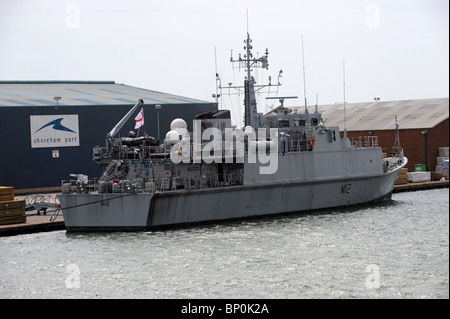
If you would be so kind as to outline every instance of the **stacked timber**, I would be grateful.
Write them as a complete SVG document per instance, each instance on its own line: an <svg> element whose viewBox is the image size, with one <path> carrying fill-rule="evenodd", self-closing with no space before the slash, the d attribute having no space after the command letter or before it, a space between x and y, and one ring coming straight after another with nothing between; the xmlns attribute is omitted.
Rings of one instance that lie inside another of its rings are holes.
<svg viewBox="0 0 450 319"><path fill-rule="evenodd" d="M0 225L12 224L25 223L26 221L25 204L25 200L14 200L14 187L0 187Z"/></svg>
<svg viewBox="0 0 450 319"><path fill-rule="evenodd" d="M406 168L402 168L397 177L397 179L394 183L394 185L398 185L405 184L409 183L408 176L408 169Z"/></svg>

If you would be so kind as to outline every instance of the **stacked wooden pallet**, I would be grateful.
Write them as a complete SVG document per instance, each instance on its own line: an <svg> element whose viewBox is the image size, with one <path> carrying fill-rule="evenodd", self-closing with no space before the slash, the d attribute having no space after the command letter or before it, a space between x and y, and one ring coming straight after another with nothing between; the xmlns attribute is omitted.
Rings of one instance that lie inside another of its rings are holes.
<svg viewBox="0 0 450 319"><path fill-rule="evenodd" d="M397 179L394 183L394 185L398 185L405 184L409 183L408 176L408 169L406 168L402 168L397 177Z"/></svg>
<svg viewBox="0 0 450 319"><path fill-rule="evenodd" d="M27 222L26 221L25 206L25 200L14 200L14 187L0 187L0 225L23 223Z"/></svg>

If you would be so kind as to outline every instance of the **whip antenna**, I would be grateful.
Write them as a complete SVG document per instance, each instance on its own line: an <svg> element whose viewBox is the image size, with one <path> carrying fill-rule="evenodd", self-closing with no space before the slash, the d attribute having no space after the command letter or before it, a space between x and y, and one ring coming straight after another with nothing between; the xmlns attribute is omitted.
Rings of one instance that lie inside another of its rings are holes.
<svg viewBox="0 0 450 319"><path fill-rule="evenodd" d="M346 120L346 106L345 89L345 58L343 61L343 88L344 108L344 139L348 138L347 137Z"/></svg>
<svg viewBox="0 0 450 319"><path fill-rule="evenodd" d="M303 77L304 91L305 109L305 114L307 114L309 113L307 107L306 87L305 72L304 52L303 38L303 34L302 37L302 51L303 69Z"/></svg>

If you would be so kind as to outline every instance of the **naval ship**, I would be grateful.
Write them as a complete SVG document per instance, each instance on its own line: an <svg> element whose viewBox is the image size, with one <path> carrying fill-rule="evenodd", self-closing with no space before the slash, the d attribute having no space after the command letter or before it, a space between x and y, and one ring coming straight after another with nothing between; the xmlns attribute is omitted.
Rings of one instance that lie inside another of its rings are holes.
<svg viewBox="0 0 450 319"><path fill-rule="evenodd" d="M174 119L162 142L144 133L139 137L133 129L124 137L117 137L126 122L134 116L138 127L143 114L144 101L140 99L106 136L106 146L93 148L93 160L103 167L103 174L93 188L87 176L79 174L75 182L63 182L61 194L58 194L67 231L143 231L205 223L211 223L287 213L311 211L371 203L391 198L394 183L400 170L407 162L400 145L395 143L390 157L384 157L375 136L363 137L354 142L347 138L346 129L342 138L339 127L327 127L316 107L314 112L309 112L305 101L305 111L301 113L284 106L284 98L280 98L280 106L265 114L257 112L256 93L263 85L257 85L252 73L254 67L268 68L268 50L261 58L252 55L252 40L247 32L244 55L229 60L246 71L244 85L238 88L244 92L244 128L232 127L230 110L214 110L198 115L193 121L193 131L189 132L183 119Z"/></svg>

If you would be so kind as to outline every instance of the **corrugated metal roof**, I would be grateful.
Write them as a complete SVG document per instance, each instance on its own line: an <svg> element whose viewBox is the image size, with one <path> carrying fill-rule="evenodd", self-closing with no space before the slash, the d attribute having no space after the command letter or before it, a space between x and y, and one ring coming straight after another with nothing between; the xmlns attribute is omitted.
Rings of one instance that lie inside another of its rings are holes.
<svg viewBox="0 0 450 319"><path fill-rule="evenodd" d="M348 131L381 130L390 130L395 129L395 116L396 116L401 129L409 129L432 128L443 121L449 118L449 98L437 98L435 99L401 100L402 101L384 101L360 103L346 103L346 123ZM344 128L344 106L342 102L335 104L318 106L318 110L326 120L326 125L331 126L339 126L342 131ZM302 113L305 107L289 107ZM309 107L310 112L313 107Z"/></svg>
<svg viewBox="0 0 450 319"><path fill-rule="evenodd" d="M135 104L138 99L143 99L145 104L181 104L204 103L210 103L212 102L203 101L161 92L149 90L122 84L117 84L113 81L0 81L0 106L52 106L56 104L54 97L59 95L62 99L57 103L61 106L106 105L114 105Z"/></svg>

